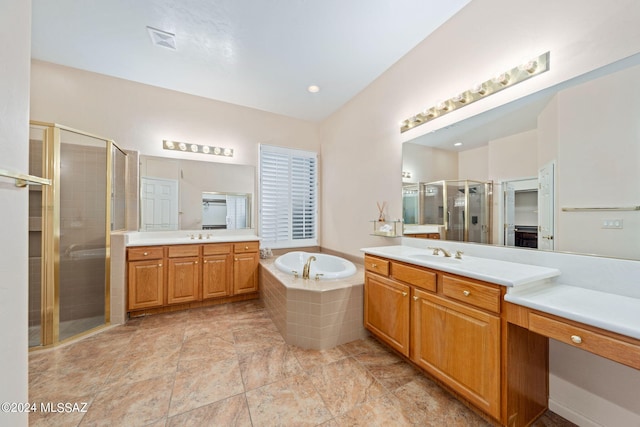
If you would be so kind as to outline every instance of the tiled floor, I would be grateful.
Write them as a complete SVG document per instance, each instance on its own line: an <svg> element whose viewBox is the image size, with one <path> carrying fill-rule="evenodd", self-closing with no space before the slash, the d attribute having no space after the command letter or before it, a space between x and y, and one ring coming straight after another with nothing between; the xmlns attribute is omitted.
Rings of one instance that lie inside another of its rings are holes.
<svg viewBox="0 0 640 427"><path fill-rule="evenodd" d="M372 339L360 340L325 351L306 350L286 345L260 302L251 301L240 303L146 317L57 349L30 354L30 402L74 403L87 403L86 411L30 413L30 426L303 426L307 425L340 426L484 426L485 422L427 378ZM549 411L536 425L543 426L565 426L571 424Z"/></svg>

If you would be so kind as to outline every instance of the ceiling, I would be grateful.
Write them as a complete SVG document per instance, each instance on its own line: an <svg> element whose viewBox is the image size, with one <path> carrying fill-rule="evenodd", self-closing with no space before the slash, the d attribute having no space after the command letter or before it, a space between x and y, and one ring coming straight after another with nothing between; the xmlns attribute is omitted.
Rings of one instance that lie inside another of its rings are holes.
<svg viewBox="0 0 640 427"><path fill-rule="evenodd" d="M346 103L471 0L261 0L32 0L32 57L36 59L306 120L321 121ZM175 34L176 50L153 45L147 26ZM320 86L319 93L311 93L306 89L311 85Z"/></svg>

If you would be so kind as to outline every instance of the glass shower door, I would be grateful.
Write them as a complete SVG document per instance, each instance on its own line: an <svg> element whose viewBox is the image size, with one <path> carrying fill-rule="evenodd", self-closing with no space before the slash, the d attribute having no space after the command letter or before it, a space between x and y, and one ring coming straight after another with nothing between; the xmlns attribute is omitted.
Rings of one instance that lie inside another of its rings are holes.
<svg viewBox="0 0 640 427"><path fill-rule="evenodd" d="M59 282L59 341L106 323L106 301L107 277L106 272L107 224L109 224L107 216L107 167L108 141L62 129L60 133L60 173Z"/></svg>

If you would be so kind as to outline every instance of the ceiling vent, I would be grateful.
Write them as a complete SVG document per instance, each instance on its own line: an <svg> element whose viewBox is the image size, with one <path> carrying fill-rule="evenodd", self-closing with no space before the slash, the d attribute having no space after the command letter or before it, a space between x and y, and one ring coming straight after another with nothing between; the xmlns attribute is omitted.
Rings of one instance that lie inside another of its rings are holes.
<svg viewBox="0 0 640 427"><path fill-rule="evenodd" d="M147 29L150 36L151 40L154 45L166 48L173 50L176 50L176 45L175 34L167 32L148 26L147 25Z"/></svg>

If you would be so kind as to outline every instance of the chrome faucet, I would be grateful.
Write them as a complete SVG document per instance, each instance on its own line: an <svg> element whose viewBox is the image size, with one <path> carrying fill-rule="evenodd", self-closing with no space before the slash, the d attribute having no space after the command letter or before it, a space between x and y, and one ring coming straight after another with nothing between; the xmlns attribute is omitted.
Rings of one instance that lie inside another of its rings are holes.
<svg viewBox="0 0 640 427"><path fill-rule="evenodd" d="M427 248L433 250L433 255L439 255L439 252L442 251L444 256L447 257L451 257L451 253L444 249L439 247L429 247Z"/></svg>
<svg viewBox="0 0 640 427"><path fill-rule="evenodd" d="M309 274L311 261L315 261L316 259L316 257L314 256L310 256L307 260L303 268L303 272L302 277L304 279L309 279Z"/></svg>

